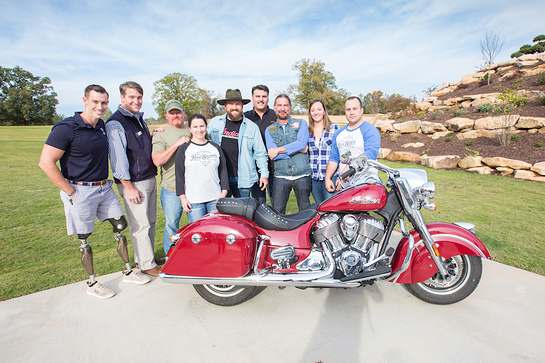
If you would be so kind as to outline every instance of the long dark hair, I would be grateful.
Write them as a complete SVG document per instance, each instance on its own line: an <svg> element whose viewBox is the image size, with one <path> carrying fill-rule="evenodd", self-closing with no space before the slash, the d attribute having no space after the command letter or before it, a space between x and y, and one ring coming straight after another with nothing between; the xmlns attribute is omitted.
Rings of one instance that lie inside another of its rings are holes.
<svg viewBox="0 0 545 363"><path fill-rule="evenodd" d="M310 102L308 109L308 115L309 123L308 121L309 134L314 137L314 129L315 123L313 119L310 111L312 107L315 103L321 103L322 106L324 110L325 111L323 120L324 124L324 129L328 132L330 131L331 121L328 114L327 109L325 105L322 100L318 99L315 99Z"/></svg>

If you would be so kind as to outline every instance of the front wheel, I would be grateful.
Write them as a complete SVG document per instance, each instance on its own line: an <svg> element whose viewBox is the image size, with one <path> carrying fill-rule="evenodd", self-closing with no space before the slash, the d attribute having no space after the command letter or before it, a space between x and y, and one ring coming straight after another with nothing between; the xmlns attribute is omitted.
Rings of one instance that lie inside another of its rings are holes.
<svg viewBox="0 0 545 363"><path fill-rule="evenodd" d="M267 287L253 286L220 285L192 285L198 294L207 301L213 304L223 306L232 306L237 305L251 299L263 291Z"/></svg>
<svg viewBox="0 0 545 363"><path fill-rule="evenodd" d="M464 299L472 293L476 288L480 280L482 273L482 262L480 257L469 255L458 255L450 258L445 261L447 269L448 275L444 277L438 272L429 279L421 283L409 284L404 284L404 287L413 295L420 299L429 303L443 305L455 303Z"/></svg>

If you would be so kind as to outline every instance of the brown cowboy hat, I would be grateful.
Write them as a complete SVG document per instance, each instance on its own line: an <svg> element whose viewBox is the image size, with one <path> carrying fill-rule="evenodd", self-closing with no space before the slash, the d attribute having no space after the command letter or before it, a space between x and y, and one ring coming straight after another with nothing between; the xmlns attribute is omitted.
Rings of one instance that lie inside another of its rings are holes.
<svg viewBox="0 0 545 363"><path fill-rule="evenodd" d="M223 99L217 100L217 104L224 105L227 101L236 100L242 101L244 105L250 102L250 100L248 99L243 99L241 93L242 92L238 89L228 89L226 92L225 98Z"/></svg>

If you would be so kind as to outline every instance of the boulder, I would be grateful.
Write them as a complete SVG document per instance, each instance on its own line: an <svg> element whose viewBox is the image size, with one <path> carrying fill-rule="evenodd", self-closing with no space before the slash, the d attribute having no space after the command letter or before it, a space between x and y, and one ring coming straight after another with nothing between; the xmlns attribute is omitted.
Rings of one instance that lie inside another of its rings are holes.
<svg viewBox="0 0 545 363"><path fill-rule="evenodd" d="M439 138L447 136L449 133L449 131L446 131L442 132L437 132L429 136L434 140L439 139Z"/></svg>
<svg viewBox="0 0 545 363"><path fill-rule="evenodd" d="M459 167L463 169L467 169L479 167L483 166L481 160L484 158L480 156L468 156L459 161L458 166Z"/></svg>
<svg viewBox="0 0 545 363"><path fill-rule="evenodd" d="M533 172L528 170L516 170L514 173L513 177L516 179L519 179L532 180L538 176Z"/></svg>
<svg viewBox="0 0 545 363"><path fill-rule="evenodd" d="M403 148L410 148L408 147L417 148L422 147L426 144L419 142L415 143L407 143L401 146Z"/></svg>
<svg viewBox="0 0 545 363"><path fill-rule="evenodd" d="M470 130L470 131L458 133L456 136L459 139L472 139L480 137L497 137L501 132L501 130Z"/></svg>
<svg viewBox="0 0 545 363"><path fill-rule="evenodd" d="M512 174L514 171L514 169L507 167L499 167L495 169L498 172L503 176Z"/></svg>
<svg viewBox="0 0 545 363"><path fill-rule="evenodd" d="M432 108L432 103L424 101L422 102L415 103L415 108L418 110L423 111L427 111L431 106Z"/></svg>
<svg viewBox="0 0 545 363"><path fill-rule="evenodd" d="M376 114L373 121L376 123L376 122L381 121L388 120L388 115L384 114L379 114L381 113L377 114Z"/></svg>
<svg viewBox="0 0 545 363"><path fill-rule="evenodd" d="M532 171L541 175L545 175L545 162L540 162L535 164L529 169Z"/></svg>
<svg viewBox="0 0 545 363"><path fill-rule="evenodd" d="M460 162L460 157L456 155L440 156L432 156L424 155L419 158L420 163L425 166L435 169L452 169L457 167L459 160Z"/></svg>
<svg viewBox="0 0 545 363"><path fill-rule="evenodd" d="M380 120L382 121L378 121L375 123L375 127L384 133L387 132L395 132L395 131L392 125L396 121L390 120Z"/></svg>
<svg viewBox="0 0 545 363"><path fill-rule="evenodd" d="M386 157L387 160L393 161L412 162L416 162L420 159L420 155L414 153L408 152L398 151L394 151L389 153Z"/></svg>
<svg viewBox="0 0 545 363"><path fill-rule="evenodd" d="M524 91L522 95L524 98L528 100L528 102L541 102L541 100L544 96L545 98L545 92L541 91ZM544 71L545 71L545 69L541 70Z"/></svg>
<svg viewBox="0 0 545 363"><path fill-rule="evenodd" d="M475 121L471 119L458 117L459 118L453 118L445 122L445 125L447 129L455 132L459 132L465 130L469 130L473 129Z"/></svg>
<svg viewBox="0 0 545 363"><path fill-rule="evenodd" d="M507 167L518 170L529 170L532 166L531 164L522 161L510 159L499 157L491 157L487 158L482 158L482 162L487 165L494 168L501 167Z"/></svg>
<svg viewBox="0 0 545 363"><path fill-rule="evenodd" d="M396 124L393 124L393 128L398 132L403 133L415 133L419 131L420 129L420 121L418 120L414 120L412 121L408 121Z"/></svg>
<svg viewBox="0 0 545 363"><path fill-rule="evenodd" d="M504 129L511 126L515 125L520 117L519 115L515 115L511 114L513 115L508 115L494 116L482 118L475 121L474 128L476 130L493 130Z"/></svg>
<svg viewBox="0 0 545 363"><path fill-rule="evenodd" d="M529 117L521 116L515 125L516 128L521 129L533 129L545 127L545 117Z"/></svg>
<svg viewBox="0 0 545 363"><path fill-rule="evenodd" d="M487 166L482 166L480 167L479 167L467 169L467 171L473 172L484 175L489 175L496 171L494 169Z"/></svg>
<svg viewBox="0 0 545 363"><path fill-rule="evenodd" d="M380 148L378 154L377 158L380 159L385 159L391 151L391 149L385 148Z"/></svg>
<svg viewBox="0 0 545 363"><path fill-rule="evenodd" d="M427 134L431 134L437 132L447 131L447 128L441 123L437 123L425 121L421 121L420 123L420 127L422 131L422 133Z"/></svg>

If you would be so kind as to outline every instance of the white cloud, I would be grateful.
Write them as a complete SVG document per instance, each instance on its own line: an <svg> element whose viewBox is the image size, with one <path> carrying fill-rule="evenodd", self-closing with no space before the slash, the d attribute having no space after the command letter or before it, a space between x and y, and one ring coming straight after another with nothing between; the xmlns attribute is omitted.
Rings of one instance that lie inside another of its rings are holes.
<svg viewBox="0 0 545 363"><path fill-rule="evenodd" d="M379 89L387 93L422 96L421 91L430 86L460 79L462 75L473 72L481 62L478 56L479 41L486 31L496 31L506 38L505 48L497 59L505 59L520 46L543 32L539 15L545 11L545 2L534 0L528 1L522 6L506 0L469 1L417 0L412 2L400 1L298 1L257 2L253 1L155 1L112 2L104 0L55 2L32 2L28 0L3 3L3 22L0 27L1 66L8 67L19 65L37 75L50 77L59 96L58 113L70 114L81 107L81 94L86 84L97 83L104 85L110 92L112 110L120 103L117 88L122 81L135 80L145 88L144 110L149 117L154 115L152 103L153 82L172 72L186 73L196 78L201 87L222 95L227 88L239 87L247 98L252 86L258 83L268 84L273 96L297 81L292 65L302 58L315 58L324 62L337 79L337 85L355 94L370 92Z"/></svg>

